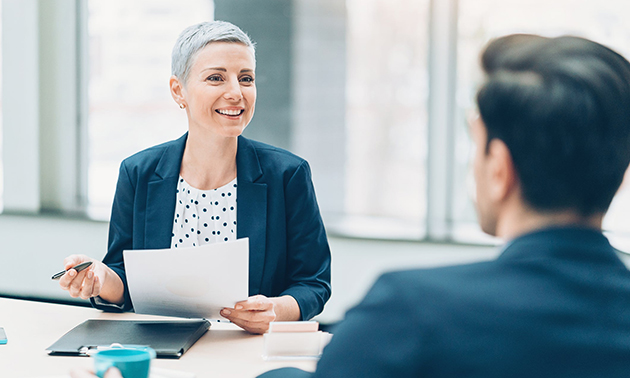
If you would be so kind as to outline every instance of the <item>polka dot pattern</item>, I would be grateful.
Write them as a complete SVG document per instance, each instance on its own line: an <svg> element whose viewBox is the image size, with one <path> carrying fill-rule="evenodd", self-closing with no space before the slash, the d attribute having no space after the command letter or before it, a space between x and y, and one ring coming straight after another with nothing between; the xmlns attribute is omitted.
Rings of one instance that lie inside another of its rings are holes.
<svg viewBox="0 0 630 378"><path fill-rule="evenodd" d="M176 206L171 243L171 248L182 248L191 247L218 242L223 242L236 240L236 194L237 182L236 178L229 183L217 189L205 190L200 190L191 186L180 176L178 181Z"/></svg>

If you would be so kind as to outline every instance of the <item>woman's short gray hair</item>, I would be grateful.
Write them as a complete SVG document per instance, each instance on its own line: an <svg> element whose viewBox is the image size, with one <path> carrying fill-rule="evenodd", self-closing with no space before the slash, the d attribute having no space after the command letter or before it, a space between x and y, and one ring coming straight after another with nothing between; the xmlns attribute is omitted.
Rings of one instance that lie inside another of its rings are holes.
<svg viewBox="0 0 630 378"><path fill-rule="evenodd" d="M239 28L231 23L223 21L213 21L200 23L186 28L179 36L172 51L172 74L185 84L187 81L193 61L199 51L209 44L215 42L227 42L240 43L250 48L255 60L255 45L251 40L248 35Z"/></svg>

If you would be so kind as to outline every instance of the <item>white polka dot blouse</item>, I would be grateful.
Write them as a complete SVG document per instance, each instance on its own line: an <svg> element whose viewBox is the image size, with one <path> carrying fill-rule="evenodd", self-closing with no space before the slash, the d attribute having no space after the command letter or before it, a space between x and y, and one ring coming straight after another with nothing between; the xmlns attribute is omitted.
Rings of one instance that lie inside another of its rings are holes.
<svg viewBox="0 0 630 378"><path fill-rule="evenodd" d="M210 243L230 241L236 240L237 213L236 209L237 203L236 193L237 183L236 178L229 183L219 188L210 190L200 190L192 187L180 176L178 181L177 196L171 243L171 248L194 247Z"/></svg>

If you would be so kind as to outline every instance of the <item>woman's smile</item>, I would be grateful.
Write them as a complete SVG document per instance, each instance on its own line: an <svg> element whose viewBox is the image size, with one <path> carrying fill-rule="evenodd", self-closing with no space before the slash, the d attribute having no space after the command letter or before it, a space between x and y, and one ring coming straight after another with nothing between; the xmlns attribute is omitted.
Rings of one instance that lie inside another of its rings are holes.
<svg viewBox="0 0 630 378"><path fill-rule="evenodd" d="M238 119L245 112L245 108L225 108L221 109L217 109L214 111L230 119Z"/></svg>

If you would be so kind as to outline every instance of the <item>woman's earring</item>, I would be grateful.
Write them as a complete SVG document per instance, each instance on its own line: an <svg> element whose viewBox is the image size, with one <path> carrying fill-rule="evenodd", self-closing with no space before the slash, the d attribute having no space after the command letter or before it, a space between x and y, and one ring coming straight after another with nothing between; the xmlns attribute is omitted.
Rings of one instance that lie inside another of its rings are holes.
<svg viewBox="0 0 630 378"><path fill-rule="evenodd" d="M184 105L186 104L180 103L179 105L180 109L185 109L186 106Z"/></svg>

